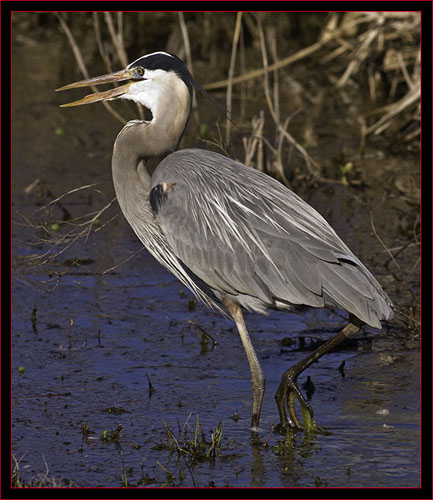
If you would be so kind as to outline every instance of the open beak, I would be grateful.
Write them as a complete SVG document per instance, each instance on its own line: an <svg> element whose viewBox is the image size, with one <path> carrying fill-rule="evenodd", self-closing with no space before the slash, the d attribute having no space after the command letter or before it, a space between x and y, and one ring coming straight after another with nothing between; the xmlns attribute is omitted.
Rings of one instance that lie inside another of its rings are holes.
<svg viewBox="0 0 433 500"><path fill-rule="evenodd" d="M81 99L73 102L61 105L60 107L69 107L82 105L101 101L105 101L115 99L121 96L129 91L129 87L133 80L137 80L137 77L133 69L126 69L120 71L69 84L55 90L60 91L76 88L99 85L101 84L121 82L127 80L132 80L121 86L102 92L98 92L88 95Z"/></svg>

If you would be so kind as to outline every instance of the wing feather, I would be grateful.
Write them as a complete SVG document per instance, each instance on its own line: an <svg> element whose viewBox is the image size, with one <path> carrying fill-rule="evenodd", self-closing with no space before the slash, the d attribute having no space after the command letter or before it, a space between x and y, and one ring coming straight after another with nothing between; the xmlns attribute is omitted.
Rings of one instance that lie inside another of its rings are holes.
<svg viewBox="0 0 433 500"><path fill-rule="evenodd" d="M336 234L323 217L294 193L269 176L220 155L202 150L182 150L167 156L152 175L152 189L163 183L174 186L167 193L155 216L170 245L182 262L217 294L229 294L248 306L248 296L255 310L275 306L281 302L294 305L302 304L318 307L329 301L351 312L367 323L380 328L380 319L389 319L393 314L392 303L375 279Z"/></svg>

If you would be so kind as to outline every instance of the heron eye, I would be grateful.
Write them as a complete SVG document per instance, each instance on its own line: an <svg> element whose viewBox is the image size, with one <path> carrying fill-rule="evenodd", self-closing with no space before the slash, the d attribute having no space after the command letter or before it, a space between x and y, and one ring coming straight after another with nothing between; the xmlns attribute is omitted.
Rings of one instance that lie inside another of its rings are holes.
<svg viewBox="0 0 433 500"><path fill-rule="evenodd" d="M138 67L136 68L136 72L139 76L143 76L144 74L144 69L142 67Z"/></svg>

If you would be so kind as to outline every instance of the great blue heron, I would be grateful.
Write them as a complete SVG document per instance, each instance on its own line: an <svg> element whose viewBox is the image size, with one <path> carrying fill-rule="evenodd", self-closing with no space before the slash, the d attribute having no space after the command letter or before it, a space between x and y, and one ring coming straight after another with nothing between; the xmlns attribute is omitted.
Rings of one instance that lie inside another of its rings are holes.
<svg viewBox="0 0 433 500"><path fill-rule="evenodd" d="M115 190L121 210L138 237L151 254L168 269L205 304L220 309L225 305L235 322L250 365L253 394L251 429L258 429L265 384L265 378L245 325L242 308L262 313L270 309L295 309L299 306L321 307L330 303L349 312L349 322L341 331L284 373L275 396L280 418L279 430L283 432L289 428L303 428L296 414L294 402L296 397L312 418L313 411L297 387L297 377L311 364L367 324L380 329L382 320L392 319L394 306L375 278L343 242L321 215L298 196L277 181L263 173L217 153L199 149L176 150L185 131L191 112L193 88L201 88L178 57L165 52L155 52L139 58L120 71L67 85L57 90L126 81L122 86L90 95L63 106L75 106L104 100L127 99L140 103L152 112L152 121L133 120L127 123L118 135L113 147L112 170ZM168 154L151 175L146 166L147 159Z"/></svg>

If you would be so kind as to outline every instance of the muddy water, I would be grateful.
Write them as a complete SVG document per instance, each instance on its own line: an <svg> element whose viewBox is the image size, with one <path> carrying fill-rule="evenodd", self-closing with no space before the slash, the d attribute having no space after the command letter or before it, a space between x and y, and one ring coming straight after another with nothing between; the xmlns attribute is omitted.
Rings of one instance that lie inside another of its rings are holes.
<svg viewBox="0 0 433 500"><path fill-rule="evenodd" d="M13 398L13 452L26 479L45 472L45 461L51 478L78 486L122 486L127 479L129 486L339 486L419 486L420 480L419 449L419 348L417 334L396 320L379 332L367 328L357 339L313 365L299 381L301 387L310 376L309 396L317 421L331 434L311 436L297 434L288 444L283 437L268 432L278 420L273 396L283 371L307 355L312 345L341 328L344 318L324 310L309 310L297 315L275 312L267 317L245 314L267 381L260 433L254 440L249 430L251 406L250 375L246 358L232 323L190 301L191 295L144 251L109 273L101 274L142 248L121 215L106 228L71 248L47 267L15 271L13 279ZM14 46L13 145L13 186L14 220L20 222L49 200L48 192L57 195L81 185L97 182L100 192L80 193L63 201L63 207L74 217L97 209L113 197L110 168L111 147L119 126L100 106L73 110L59 110L63 98L51 90L77 77L71 70L75 63L62 60L67 48L50 40L36 42L22 37ZM364 193L347 188L323 186L303 195L326 215L337 230L399 301L393 277L379 265L384 261L383 249L372 236L362 205ZM179 427L191 427L188 437L193 438L197 417L207 440L220 421L223 433L220 455L211 460L191 461L188 456L169 449L164 424L179 438ZM31 246L40 232L16 224L13 233L13 259L48 249L48 245ZM373 173L379 161L383 175L397 169L416 171L416 158L387 158L371 150L363 165ZM25 194L23 189L39 178L45 189ZM383 216L392 217L396 196L383 205ZM40 74L23 77L20 67L40 67ZM417 294L417 282L413 274L405 286ZM413 255L400 265L410 270L417 259ZM381 200L383 189L372 191L370 200ZM106 438L121 425L117 440ZM80 259L81 266L68 265L73 258ZM385 179L377 175L377 186ZM387 222L378 220L379 229ZM119 212L117 204L110 214Z"/></svg>

